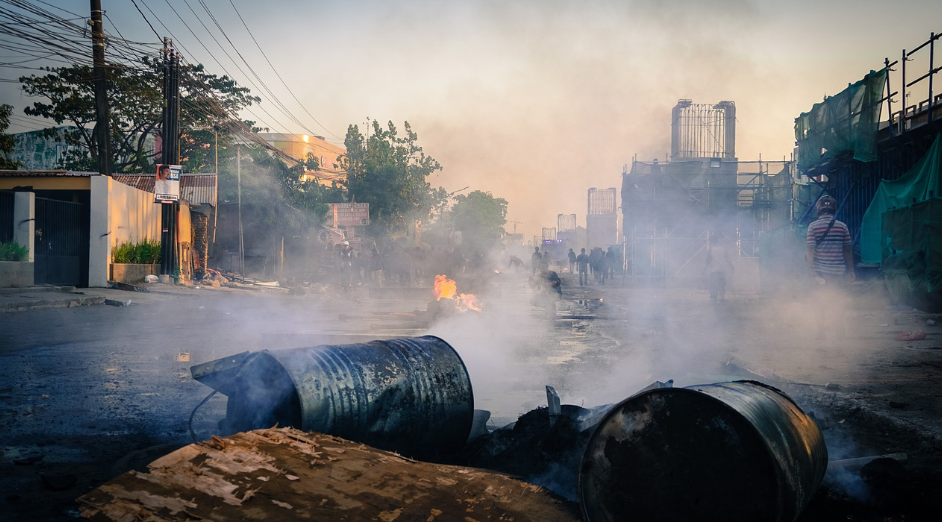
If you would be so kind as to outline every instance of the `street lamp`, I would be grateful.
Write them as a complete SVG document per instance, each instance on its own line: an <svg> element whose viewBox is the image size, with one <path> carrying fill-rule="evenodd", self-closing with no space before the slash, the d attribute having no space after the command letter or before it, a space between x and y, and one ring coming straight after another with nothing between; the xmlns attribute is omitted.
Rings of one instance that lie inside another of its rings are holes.
<svg viewBox="0 0 942 522"><path fill-rule="evenodd" d="M440 207L440 212L441 232L443 236L444 229L443 212L448 200L452 198L456 194L460 193L469 188L469 186L467 186L447 194ZM453 233L454 221L452 227L452 231Z"/></svg>
<svg viewBox="0 0 942 522"><path fill-rule="evenodd" d="M468 208L470 209L467 209L457 213L453 218L451 227L450 240L454 241L453 240L455 231L455 227L457 219L457 218L463 214L467 213L473 209Z"/></svg>

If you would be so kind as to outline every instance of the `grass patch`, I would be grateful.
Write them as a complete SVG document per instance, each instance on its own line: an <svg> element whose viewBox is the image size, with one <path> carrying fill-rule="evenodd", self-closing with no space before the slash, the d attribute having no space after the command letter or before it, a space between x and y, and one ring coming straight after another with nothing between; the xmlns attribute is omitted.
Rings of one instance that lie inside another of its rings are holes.
<svg viewBox="0 0 942 522"><path fill-rule="evenodd" d="M112 263L118 263L141 264L158 264L160 257L161 246L159 241L153 241L145 239L137 243L131 243L125 242L112 249Z"/></svg>
<svg viewBox="0 0 942 522"><path fill-rule="evenodd" d="M16 242L12 242L8 243L0 243L0 261L28 261L28 248L20 245Z"/></svg>

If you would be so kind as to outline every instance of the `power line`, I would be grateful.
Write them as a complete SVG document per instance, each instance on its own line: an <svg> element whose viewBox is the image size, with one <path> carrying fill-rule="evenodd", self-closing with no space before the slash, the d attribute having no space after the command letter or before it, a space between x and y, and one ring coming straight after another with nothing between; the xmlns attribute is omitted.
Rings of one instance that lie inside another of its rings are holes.
<svg viewBox="0 0 942 522"><path fill-rule="evenodd" d="M203 0L198 0L217 28L252 74L263 88L269 95L274 103L295 123L310 134L315 134L282 103L273 92L251 66L236 46L213 14ZM189 8L189 0L183 0L187 5ZM215 42L220 43L213 37ZM231 61L232 58L226 53ZM238 65L240 71L244 72Z"/></svg>
<svg viewBox="0 0 942 522"><path fill-rule="evenodd" d="M282 83L298 104L312 120L323 128L329 134L340 140L344 139L333 133L322 124L312 115L307 110L277 71L258 42L254 35L247 25L241 14L232 0L229 0L238 17L261 53L273 71ZM202 0L199 1L203 4Z"/></svg>
<svg viewBox="0 0 942 522"><path fill-rule="evenodd" d="M82 50L88 47L90 35L84 24L74 24L75 20L85 20L85 16L41 2L75 17L67 19L22 0L3 0L10 7L0 7L0 48L16 53L1 64L12 69L55 72L47 68L25 65L40 60L72 66L90 66L90 57ZM293 162L299 161L272 146L253 131L230 109L226 108L218 93L199 82L189 73L183 76L185 88L198 95L195 99L185 98L183 102L192 115L214 120L232 136L262 147L283 160ZM107 33L107 44L112 56L108 65L114 71L155 73L156 61L148 61L145 57L152 54L162 44L151 42L137 42L126 39L108 17L118 36ZM36 117L35 121L16 115L18 124L46 125L49 119ZM263 126L273 127L249 108L251 100L242 108ZM159 35L136 1L131 1L155 35ZM173 34L145 3L145 7L172 36ZM265 87L277 105L287 113L287 108ZM192 30L187 27L201 45L209 51ZM12 79L0 79L0 82L17 83ZM263 107L259 108L270 117L276 119ZM178 45L188 53L179 40L174 37ZM214 20L221 32L223 27ZM77 122L86 125L92 121ZM195 69L194 63L186 65ZM13 38L12 42L3 37Z"/></svg>

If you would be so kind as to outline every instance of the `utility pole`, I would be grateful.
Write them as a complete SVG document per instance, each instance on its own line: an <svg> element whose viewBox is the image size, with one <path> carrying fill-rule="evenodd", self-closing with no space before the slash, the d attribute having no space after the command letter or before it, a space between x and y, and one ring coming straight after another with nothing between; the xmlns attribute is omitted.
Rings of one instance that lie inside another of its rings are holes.
<svg viewBox="0 0 942 522"><path fill-rule="evenodd" d="M237 143L237 204L239 228L239 241L240 271L243 281L245 280L244 259L244 236L241 211L241 145Z"/></svg>
<svg viewBox="0 0 942 522"><path fill-rule="evenodd" d="M163 164L173 165L179 163L179 98L178 55L172 47L172 41L165 38L164 43L163 63L164 67L164 100L163 123L161 132L162 142L161 160ZM161 251L161 275L174 275L179 268L179 259L177 253L178 220L179 202L163 202L161 216L162 220Z"/></svg>
<svg viewBox="0 0 942 522"><path fill-rule="evenodd" d="M218 162L218 138L219 126L214 124L213 127L214 134L215 176L215 194L213 203L214 207L213 215L214 215L213 235L212 242L213 255L215 256L215 248L216 234L218 222L218 192L219 188L218 179L219 175Z"/></svg>
<svg viewBox="0 0 942 522"><path fill-rule="evenodd" d="M95 133L97 137L97 149L99 174L111 176L111 152L110 148L109 109L107 97L107 86L105 65L104 38L102 19L101 0L90 0L91 14L90 24L92 29L92 41L94 76L94 87L96 107L96 120Z"/></svg>

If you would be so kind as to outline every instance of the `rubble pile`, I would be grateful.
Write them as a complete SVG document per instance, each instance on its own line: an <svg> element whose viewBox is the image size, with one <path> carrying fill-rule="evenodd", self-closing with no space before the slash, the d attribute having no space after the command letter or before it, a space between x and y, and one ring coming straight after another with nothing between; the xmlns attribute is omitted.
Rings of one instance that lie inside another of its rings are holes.
<svg viewBox="0 0 942 522"><path fill-rule="evenodd" d="M576 489L580 460L592 429L582 429L579 419L585 417L590 410L573 405L562 405L560 415L551 421L548 408L539 408L523 414L514 424L493 431L486 435L470 441L462 450L447 461L455 464L483 468L510 474L528 482L545 487L571 501L577 501Z"/></svg>
<svg viewBox="0 0 942 522"><path fill-rule="evenodd" d="M217 288L223 287L229 284L230 280L217 270L211 269L207 269L199 283L202 285Z"/></svg>

